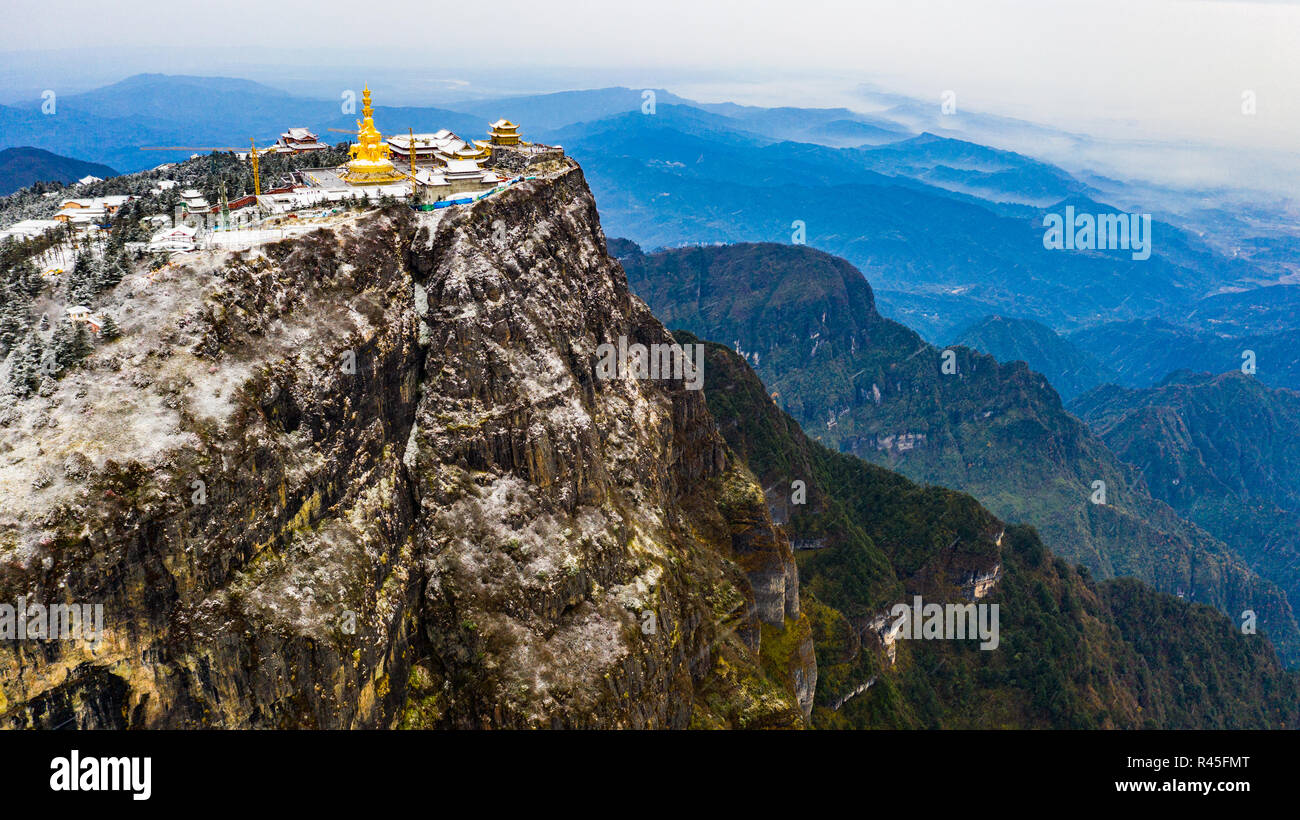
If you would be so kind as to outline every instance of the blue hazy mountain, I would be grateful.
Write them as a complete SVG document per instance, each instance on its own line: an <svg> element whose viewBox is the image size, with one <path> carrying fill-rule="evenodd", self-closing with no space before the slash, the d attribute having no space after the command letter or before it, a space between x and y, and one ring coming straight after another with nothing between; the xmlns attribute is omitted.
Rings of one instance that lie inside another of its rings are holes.
<svg viewBox="0 0 1300 820"><path fill-rule="evenodd" d="M57 155L47 151L30 147L0 148L0 197L39 181L70 183L89 175L104 178L115 176L119 173L109 166Z"/></svg>
<svg viewBox="0 0 1300 820"><path fill-rule="evenodd" d="M1289 328L1275 332L1237 336L1226 336L1157 319L1141 319L1105 323L1070 334L1068 339L1118 374L1120 384L1133 387L1148 387L1158 384L1171 372L1184 369L1219 374L1240 370L1249 362L1253 362L1256 377L1265 384L1300 391L1300 331L1294 322Z"/></svg>
<svg viewBox="0 0 1300 820"><path fill-rule="evenodd" d="M952 100L953 106L950 113L945 113L943 95L937 94L933 99L925 100L885 91L864 83L856 91L856 98L874 109L877 118L917 132L931 131L952 138L995 144L1045 142L1076 149L1092 144L1092 139L1086 135L1070 132L1018 118L990 114L969 110L959 97Z"/></svg>
<svg viewBox="0 0 1300 820"><path fill-rule="evenodd" d="M1270 334L1294 329L1300 312L1300 285L1277 285L1243 291L1217 294L1199 301L1186 318L1188 324L1224 335ZM1288 251L1291 260L1300 260L1300 247Z"/></svg>
<svg viewBox="0 0 1300 820"><path fill-rule="evenodd" d="M841 149L804 143L760 141L747 132L719 130L691 109L662 105L655 116L629 114L564 129L553 134L582 163L597 196L608 231L650 247L754 241L791 241L802 222L806 244L846 257L880 288L882 308L931 339L943 338L979 316L1008 313L1033 316L1056 329L1072 329L1112 319L1183 316L1197 300L1223 283L1264 277L1250 262L1219 256L1196 237L1156 218L1152 224L1157 240L1150 260L1135 260L1124 251L1068 252L1043 248L1043 211L1114 212L1118 209L1079 193L1082 186L1060 171L1026 157L929 135L880 147ZM978 186L990 196L1060 199L1045 207L993 201L951 188ZM929 183L941 175L949 188ZM989 193L995 183L1007 190Z"/></svg>
<svg viewBox="0 0 1300 820"><path fill-rule="evenodd" d="M1214 375L1183 370L1170 374L1154 387L1134 390L1108 384L1077 398L1068 408L1086 421L1119 457L1140 469L1152 494L1233 548L1261 576L1279 585L1292 601L1300 600L1300 440L1294 433L1300 425L1300 393L1272 388L1238 371Z"/></svg>
<svg viewBox="0 0 1300 820"><path fill-rule="evenodd" d="M949 340L948 344L966 346L987 354L1004 363L1023 361L1033 370L1043 374L1065 402L1101 384L1115 380L1116 376L1091 355L1083 351L1045 325L1029 319L988 316L969 326Z"/></svg>
<svg viewBox="0 0 1300 820"><path fill-rule="evenodd" d="M920 180L941 188L968 193L997 202L1015 202L1038 205L1049 205L1067 197L1087 194L1090 188L1059 168L1019 154L927 132L910 139L858 152L864 165L878 172Z"/></svg>
<svg viewBox="0 0 1300 820"><path fill-rule="evenodd" d="M836 147L886 144L913 136L916 132L889 120L861 114L845 108L817 108L744 106L731 103L711 104L692 103L695 107L724 116L736 122L736 127L759 132L777 140L815 143Z"/></svg>
<svg viewBox="0 0 1300 820"><path fill-rule="evenodd" d="M0 106L0 147L28 145L113 166L126 173L185 158L189 153L140 151L140 146L247 147L250 137L263 146L289 127L307 127L316 131L324 142L342 141L347 136L329 132L329 127L355 131L356 114L343 113L343 99L317 100L295 97L277 89L243 79L148 74L134 76L109 86L55 98L53 114L43 114L41 99L22 106ZM486 134L488 119L437 108L398 108L378 104L375 117L382 127L448 128L475 137ZM354 90L356 111L360 112L361 83Z"/></svg>
<svg viewBox="0 0 1300 820"><path fill-rule="evenodd" d="M533 133L561 128L574 123L595 121L630 112L640 112L645 101L644 90L621 87L601 88L460 102L453 104L457 111L484 117L490 122L501 116L524 125ZM663 89L652 89L656 106L666 104L690 104L692 102Z"/></svg>
<svg viewBox="0 0 1300 820"><path fill-rule="evenodd" d="M1154 251L1149 261L1134 260L1124 251L1067 252L1044 249L1042 215L1072 206L1082 213L1115 212L1103 194L1061 169L1031 157L945 136L956 131L916 133L904 122L910 112L932 117L936 108L898 98L876 116L841 109L764 108L731 104L698 104L658 89L654 114L643 114L640 89L606 88L456 103L457 109L385 106L381 88L375 115L382 129L451 129L468 138L482 136L489 121L503 115L521 123L526 138L559 143L584 165L608 231L652 248L704 243L803 239L807 244L846 257L876 284L881 308L932 340L941 340L986 315L1031 316L1061 333L1115 321L1153 320L1184 323L1208 293L1275 282L1292 246L1277 240L1236 258L1217 252L1196 233L1153 214ZM314 128L325 140L346 138L327 129L353 129L356 114L343 114L339 100L301 98L246 79L138 75L94 91L58 97L55 115L41 114L40 101L0 108L0 141L36 147L130 171L185 157L186 152L140 152L140 145L223 146L242 148L251 135L264 146L290 125ZM1123 191L1122 183L1109 179L1107 191ZM981 118L990 127L1004 124L996 118Z"/></svg>

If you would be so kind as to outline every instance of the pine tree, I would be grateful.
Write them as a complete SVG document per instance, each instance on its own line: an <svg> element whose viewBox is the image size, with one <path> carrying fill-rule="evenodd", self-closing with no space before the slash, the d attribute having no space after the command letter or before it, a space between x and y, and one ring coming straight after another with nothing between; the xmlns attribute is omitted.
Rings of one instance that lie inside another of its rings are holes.
<svg viewBox="0 0 1300 820"><path fill-rule="evenodd" d="M120 329L111 315L104 315L100 332L100 338L106 342L110 342L119 338L121 334Z"/></svg>
<svg viewBox="0 0 1300 820"><path fill-rule="evenodd" d="M78 322L73 335L72 346L72 353L75 358L75 362L79 362L87 356L93 351L93 345L90 338L90 332L84 323Z"/></svg>
<svg viewBox="0 0 1300 820"><path fill-rule="evenodd" d="M40 293L43 288L43 282L40 272L32 260L28 258L17 264L12 274L16 292L30 300Z"/></svg>
<svg viewBox="0 0 1300 820"><path fill-rule="evenodd" d="M15 353L14 360L9 375L10 391L20 397L26 397L38 388L45 375L42 366L46 351L39 337L34 333L28 333Z"/></svg>
<svg viewBox="0 0 1300 820"><path fill-rule="evenodd" d="M75 366L93 349L85 325L79 322L63 321L56 330L52 341L54 360L58 367L59 372L63 372Z"/></svg>
<svg viewBox="0 0 1300 820"><path fill-rule="evenodd" d="M76 255L74 268L67 276L66 292L68 300L73 304L89 304L97 293L96 285L101 276L100 267L93 256L85 252L80 252Z"/></svg>
<svg viewBox="0 0 1300 820"><path fill-rule="evenodd" d="M95 285L95 293L102 293L116 286L126 274L127 270L124 256L118 255L111 257L106 257L98 270L98 275Z"/></svg>
<svg viewBox="0 0 1300 820"><path fill-rule="evenodd" d="M8 287L0 285L0 358L4 358L26 333L30 322L25 301L20 299L12 293Z"/></svg>

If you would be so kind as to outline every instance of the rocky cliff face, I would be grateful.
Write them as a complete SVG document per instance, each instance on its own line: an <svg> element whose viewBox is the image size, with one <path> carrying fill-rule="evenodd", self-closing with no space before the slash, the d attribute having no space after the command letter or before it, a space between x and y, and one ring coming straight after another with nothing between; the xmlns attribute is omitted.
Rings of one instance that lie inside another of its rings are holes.
<svg viewBox="0 0 1300 820"><path fill-rule="evenodd" d="M452 213L417 215L398 207L243 254L202 261L146 284L130 277L108 298L119 301L123 338L101 348L81 368L4 410L0 423L0 601L103 603L106 627L100 642L21 640L0 644L0 712L8 726L149 727L586 727L800 726L811 710L816 671L789 541L769 517L761 490L718 433L702 395L679 380L599 379L596 347L605 342L673 343L610 258L581 170L571 167Z"/></svg>

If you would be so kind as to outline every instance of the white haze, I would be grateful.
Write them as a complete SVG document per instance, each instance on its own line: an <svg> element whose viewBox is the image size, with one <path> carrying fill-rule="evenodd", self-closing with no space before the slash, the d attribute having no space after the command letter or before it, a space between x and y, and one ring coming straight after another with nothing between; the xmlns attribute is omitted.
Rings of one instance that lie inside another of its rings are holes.
<svg viewBox="0 0 1300 820"><path fill-rule="evenodd" d="M29 99L45 87L85 89L140 71L247 76L294 92L321 90L334 76L354 78L359 69L392 78L402 103L424 103L498 94L617 84L668 88L685 96L760 104L839 105L868 110L854 90L865 84L935 103L943 91L953 90L962 109L1005 115L1127 144L1078 157L1091 167L1171 182L1279 189L1291 184L1300 124L1300 5L1295 2L1220 2L1209 0L867 0L863 2L690 0L611 2L495 0L491 3L428 4L425 0L395 0L369 5L329 0L296 5L236 0L210 4L160 6L135 0L91 5L79 0L6 0L6 25L0 32L0 100ZM1253 91L1257 113L1242 114L1242 94ZM358 8L378 12L372 21L355 20ZM1250 158L1232 165L1220 161L1246 152ZM1069 150L1048 158L1070 166ZM1141 151L1142 141L1160 144Z"/></svg>

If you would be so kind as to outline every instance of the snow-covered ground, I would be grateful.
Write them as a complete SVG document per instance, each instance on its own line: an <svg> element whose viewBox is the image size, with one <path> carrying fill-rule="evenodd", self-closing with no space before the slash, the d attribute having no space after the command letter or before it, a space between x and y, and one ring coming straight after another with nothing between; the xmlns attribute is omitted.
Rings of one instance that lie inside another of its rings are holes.
<svg viewBox="0 0 1300 820"><path fill-rule="evenodd" d="M321 328L307 316L288 316L273 323L258 340L258 349L203 358L196 350L204 309L227 284L220 270L233 260L232 252L330 227L344 227L366 214L350 212L330 219L329 224L311 223L272 230L212 234L233 239L230 247L173 254L172 264L153 272L138 264L117 287L98 298L95 311L113 316L122 333L115 342L96 341L94 350L81 365L57 380L47 380L41 391L23 400L0 396L0 557L27 562L48 534L40 521L56 510L86 503L85 471L101 470L107 460L139 462L149 469L164 469L175 450L202 446L181 413L203 423L225 425L235 408L238 394L264 361L291 357L348 327ZM61 305L58 280L50 280L34 307L56 315ZM345 309L341 315L352 316L351 329L364 336L370 331L363 315Z"/></svg>

